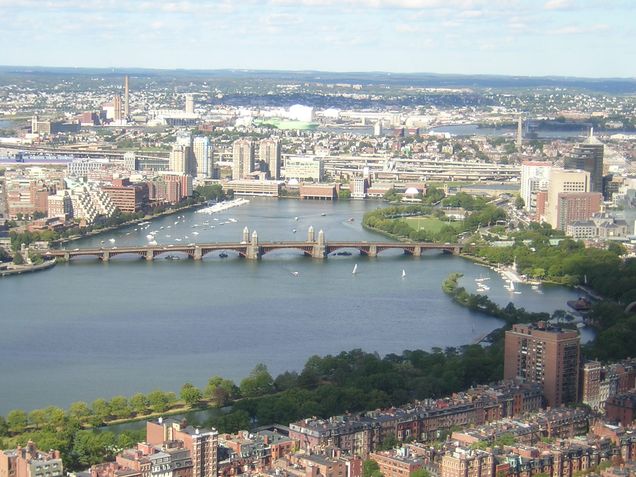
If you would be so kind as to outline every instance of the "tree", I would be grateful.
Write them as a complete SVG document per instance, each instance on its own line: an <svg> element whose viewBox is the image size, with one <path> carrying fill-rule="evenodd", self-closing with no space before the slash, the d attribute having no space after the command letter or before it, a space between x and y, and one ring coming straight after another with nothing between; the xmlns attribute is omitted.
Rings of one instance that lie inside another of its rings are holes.
<svg viewBox="0 0 636 477"><path fill-rule="evenodd" d="M187 383L182 386L180 393L180 396L183 401L185 401L186 405L191 407L195 405L201 401L202 397L202 392L196 387L190 383Z"/></svg>
<svg viewBox="0 0 636 477"><path fill-rule="evenodd" d="M416 470L410 474L410 477L430 477L430 473L427 470L423 469L420 469Z"/></svg>
<svg viewBox="0 0 636 477"><path fill-rule="evenodd" d="M9 429L6 419L2 416L0 416L0 437L3 437L8 435Z"/></svg>
<svg viewBox="0 0 636 477"><path fill-rule="evenodd" d="M368 459L363 462L363 477L381 477L384 475L380 471L379 465L374 460Z"/></svg>
<svg viewBox="0 0 636 477"><path fill-rule="evenodd" d="M98 399L93 402L91 406L92 408L93 414L98 423L102 423L110 416L111 412L109 403L103 399Z"/></svg>
<svg viewBox="0 0 636 477"><path fill-rule="evenodd" d="M123 396L115 396L110 400L110 404L111 414L115 417L120 419L130 417L131 411L127 398Z"/></svg>
<svg viewBox="0 0 636 477"><path fill-rule="evenodd" d="M7 424L9 429L12 433L17 434L24 432L27 424L27 417L26 413L22 410L17 409L9 412L7 416Z"/></svg>
<svg viewBox="0 0 636 477"><path fill-rule="evenodd" d="M130 405L134 411L138 414L143 414L148 411L149 403L148 398L142 393L137 393L131 397L130 401Z"/></svg>
<svg viewBox="0 0 636 477"><path fill-rule="evenodd" d="M240 386L241 394L246 397L255 397L264 395L272 392L273 388L273 379L268 371L267 366L261 363L257 365L252 371L249 376L241 381Z"/></svg>
<svg viewBox="0 0 636 477"><path fill-rule="evenodd" d="M25 263L22 254L19 252L15 252L14 258L13 259L13 263L16 265L22 265Z"/></svg>
<svg viewBox="0 0 636 477"><path fill-rule="evenodd" d="M151 408L154 412L162 412L166 411L169 407L170 403L170 399L167 393L160 390L156 390L148 393L148 401Z"/></svg>
<svg viewBox="0 0 636 477"><path fill-rule="evenodd" d="M42 428L47 422L47 417L45 411L41 409L35 409L29 413L28 418L29 424L33 426L37 429Z"/></svg>
<svg viewBox="0 0 636 477"><path fill-rule="evenodd" d="M525 205L525 201L524 200L521 196L517 196L515 199L514 204L515 208L518 210L522 209Z"/></svg>
<svg viewBox="0 0 636 477"><path fill-rule="evenodd" d="M72 403L69 407L68 412L68 416L81 422L83 422L91 415L91 411L87 403L82 401Z"/></svg>

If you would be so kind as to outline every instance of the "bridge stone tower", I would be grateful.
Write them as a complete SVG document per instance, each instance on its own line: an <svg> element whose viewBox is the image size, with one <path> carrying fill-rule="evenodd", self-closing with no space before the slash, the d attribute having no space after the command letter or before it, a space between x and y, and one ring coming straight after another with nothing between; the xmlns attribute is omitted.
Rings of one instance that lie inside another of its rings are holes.
<svg viewBox="0 0 636 477"><path fill-rule="evenodd" d="M322 259L326 258L326 250L325 235L323 230L320 230L318 234L318 239L314 243L312 251L312 258L318 259Z"/></svg>
<svg viewBox="0 0 636 477"><path fill-rule="evenodd" d="M260 250L258 243L258 236L256 231L252 231L251 240L248 244L246 250L246 258L248 259L255 260L259 259L261 255Z"/></svg>
<svg viewBox="0 0 636 477"><path fill-rule="evenodd" d="M248 226L244 227L242 236L242 240L244 243L248 243L250 240L250 236Z"/></svg>
<svg viewBox="0 0 636 477"><path fill-rule="evenodd" d="M313 226L310 226L308 229L307 242L315 242L315 235Z"/></svg>

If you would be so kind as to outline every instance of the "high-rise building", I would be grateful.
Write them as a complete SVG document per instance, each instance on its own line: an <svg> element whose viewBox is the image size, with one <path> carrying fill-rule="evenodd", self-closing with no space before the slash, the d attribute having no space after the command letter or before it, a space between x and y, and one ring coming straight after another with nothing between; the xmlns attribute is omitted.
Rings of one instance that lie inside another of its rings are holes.
<svg viewBox="0 0 636 477"><path fill-rule="evenodd" d="M122 100L121 95L118 93L114 95L113 100L113 118L115 122L121 122L122 118Z"/></svg>
<svg viewBox="0 0 636 477"><path fill-rule="evenodd" d="M314 156L291 156L286 158L285 162L284 175L286 179L296 179L300 181L307 180L318 182L322 180L324 173L324 166L322 158Z"/></svg>
<svg viewBox="0 0 636 477"><path fill-rule="evenodd" d="M185 112L188 114L194 114L194 96L192 93L188 93L186 94L185 95Z"/></svg>
<svg viewBox="0 0 636 477"><path fill-rule="evenodd" d="M129 78L127 74L124 78L124 117L127 121L130 116L129 113Z"/></svg>
<svg viewBox="0 0 636 477"><path fill-rule="evenodd" d="M507 331L505 336L504 379L518 379L525 382L536 383L542 386L544 396L549 406L555 407L577 401L578 392L580 340L577 330L564 330L544 322L538 322L530 324L515 324L511 331Z"/></svg>
<svg viewBox="0 0 636 477"><path fill-rule="evenodd" d="M540 191L546 191L548 188L550 171L552 167L551 163L547 162L529 161L523 161L521 171L521 197L524 201L525 210L531 213L536 213L536 194Z"/></svg>
<svg viewBox="0 0 636 477"><path fill-rule="evenodd" d="M523 139L523 118L521 115L518 119L517 129L516 142L517 151L520 152L522 151Z"/></svg>
<svg viewBox="0 0 636 477"><path fill-rule="evenodd" d="M275 138L261 140L259 144L259 159L262 167L265 166L270 179L274 179L276 180L280 179L281 151L280 142Z"/></svg>
<svg viewBox="0 0 636 477"><path fill-rule="evenodd" d="M133 151L129 151L125 153L124 154L124 168L125 168L130 171L134 171L137 170L137 162L136 155Z"/></svg>
<svg viewBox="0 0 636 477"><path fill-rule="evenodd" d="M564 169L577 169L586 171L590 173L590 192L603 192L603 169L604 145L593 136L593 131L590 129L590 136L586 142L576 145L564 162Z"/></svg>
<svg viewBox="0 0 636 477"><path fill-rule="evenodd" d="M192 148L195 164L196 162L196 171L199 176L208 177L212 177L213 167L213 148L208 137L195 137L193 140L193 144Z"/></svg>
<svg viewBox="0 0 636 477"><path fill-rule="evenodd" d="M578 192L576 193L562 193L558 194L556 211L557 219L556 228L560 230L566 230L567 226L577 221L586 221L591 219L593 215L599 212L602 204L602 194L598 192Z"/></svg>
<svg viewBox="0 0 636 477"><path fill-rule="evenodd" d="M547 204L545 208L546 214L545 220L554 228L559 228L559 217L558 210L559 203L558 196L562 193L569 193L590 192L590 173L582 170L570 170L551 168L549 176L549 183L547 197Z"/></svg>
<svg viewBox="0 0 636 477"><path fill-rule="evenodd" d="M192 147L181 144L174 144L169 157L169 170L179 174L188 174L195 176L197 171L196 168L196 163L193 157Z"/></svg>
<svg viewBox="0 0 636 477"><path fill-rule="evenodd" d="M238 139L233 144L233 160L232 179L236 180L241 179L254 171L254 143L248 139Z"/></svg>

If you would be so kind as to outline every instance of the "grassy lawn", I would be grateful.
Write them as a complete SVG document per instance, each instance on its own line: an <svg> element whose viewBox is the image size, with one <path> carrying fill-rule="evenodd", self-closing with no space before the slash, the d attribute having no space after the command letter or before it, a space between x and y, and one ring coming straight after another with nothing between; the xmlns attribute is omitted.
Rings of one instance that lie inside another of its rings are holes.
<svg viewBox="0 0 636 477"><path fill-rule="evenodd" d="M445 225L453 225L453 223L445 222L438 219L434 217L424 216L419 217L409 217L405 219L411 228L417 231L421 230L425 230L432 233L436 233L440 231Z"/></svg>

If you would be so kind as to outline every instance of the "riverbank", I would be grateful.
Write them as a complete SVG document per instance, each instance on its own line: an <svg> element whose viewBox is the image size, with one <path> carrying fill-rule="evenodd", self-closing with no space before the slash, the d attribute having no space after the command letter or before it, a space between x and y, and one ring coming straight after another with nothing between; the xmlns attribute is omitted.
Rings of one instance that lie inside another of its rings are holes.
<svg viewBox="0 0 636 477"><path fill-rule="evenodd" d="M0 277L10 276L36 272L50 269L56 265L56 260L54 259L52 260L48 260L43 263L36 265L26 265L14 266L14 268L3 270L0 271Z"/></svg>
<svg viewBox="0 0 636 477"><path fill-rule="evenodd" d="M136 219L124 222L120 224L90 231L84 234L58 239L51 241L51 245L61 245L88 238L98 236L104 233L115 231L126 227L139 224L139 223L164 217L198 208L204 207L206 203L198 203L178 208L174 208L168 209L160 213L149 215Z"/></svg>

